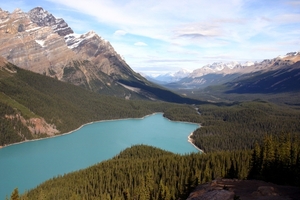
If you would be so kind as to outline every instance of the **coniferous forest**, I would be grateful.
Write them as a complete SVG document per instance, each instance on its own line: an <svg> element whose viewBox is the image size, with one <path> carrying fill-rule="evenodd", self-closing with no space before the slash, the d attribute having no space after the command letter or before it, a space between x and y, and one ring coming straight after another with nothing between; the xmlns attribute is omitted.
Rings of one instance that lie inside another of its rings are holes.
<svg viewBox="0 0 300 200"><path fill-rule="evenodd" d="M217 104L211 103L196 105L173 104L164 102L154 102L138 100L126 100L108 96L100 95L72 85L60 82L54 79L15 68L19 72L12 75L1 71L0 76L0 122L1 132L0 145L3 145L43 136L31 134L16 116L22 116L26 119L33 117L43 117L47 122L52 123L63 133L77 128L84 123L106 119L115 119L131 117L141 117L154 112L163 112L164 116L172 120L198 123L202 126L195 131L192 137L193 143L205 152L179 155L149 146L139 145L123 150L118 156L85 169L51 179L24 194L19 194L17 187L7 199L78 199L82 200L103 199L125 200L129 199L152 200L158 199L172 200L185 199L198 184L221 178L258 179L281 184L300 186L300 110L289 106L281 106L260 100L227 104Z"/></svg>
<svg viewBox="0 0 300 200"><path fill-rule="evenodd" d="M197 185L211 180L215 178L226 177L238 178L243 179L247 178L251 156L251 151L222 152L206 154L195 153L187 155L178 155L163 151L150 146L138 145L125 150L112 159L86 169L63 176L54 178L42 184L35 189L30 191L24 195L24 199L39 199L43 196L49 199L141 199L185 199L192 189Z"/></svg>
<svg viewBox="0 0 300 200"><path fill-rule="evenodd" d="M199 108L200 119L202 127L196 130L193 136L194 142L198 147L206 152L211 152L223 150L232 150L253 149L255 142L261 143L265 135L273 135L277 137L281 134L284 133L300 134L300 111L286 106L279 106L268 102L260 101L252 101L250 102L244 102L238 103L228 106L204 105L200 105Z"/></svg>

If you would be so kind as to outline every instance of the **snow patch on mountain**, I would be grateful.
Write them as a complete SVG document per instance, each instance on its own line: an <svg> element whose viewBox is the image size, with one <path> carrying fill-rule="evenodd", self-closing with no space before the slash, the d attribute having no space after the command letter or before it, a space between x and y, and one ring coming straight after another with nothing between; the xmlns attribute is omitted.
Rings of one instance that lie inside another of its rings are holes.
<svg viewBox="0 0 300 200"><path fill-rule="evenodd" d="M94 31L90 31L85 34L81 34L83 35L73 33L65 36L64 38L66 43L67 43L68 48L73 49L79 46L82 41L89 39L97 35Z"/></svg>
<svg viewBox="0 0 300 200"><path fill-rule="evenodd" d="M43 40L35 40L40 46L45 47L45 44L44 46L45 41Z"/></svg>
<svg viewBox="0 0 300 200"><path fill-rule="evenodd" d="M24 31L28 32L32 32L35 31L39 29L41 29L41 27L36 27L32 28Z"/></svg>
<svg viewBox="0 0 300 200"><path fill-rule="evenodd" d="M226 74L231 73L237 69L242 67L242 65L238 62L235 61L227 63L219 62L218 62L211 64L206 65L201 68L195 70L188 76L192 78L199 77L200 77L204 75L213 73L218 74Z"/></svg>
<svg viewBox="0 0 300 200"><path fill-rule="evenodd" d="M242 66L247 67L251 66L255 64L255 62L248 61L244 63L243 62Z"/></svg>
<svg viewBox="0 0 300 200"><path fill-rule="evenodd" d="M50 26L53 30L55 32L61 36L64 36L69 34L74 33L73 31L68 25L62 18L55 18L52 14L45 10L41 7L37 7L33 9L28 12L31 21L35 23L40 27Z"/></svg>

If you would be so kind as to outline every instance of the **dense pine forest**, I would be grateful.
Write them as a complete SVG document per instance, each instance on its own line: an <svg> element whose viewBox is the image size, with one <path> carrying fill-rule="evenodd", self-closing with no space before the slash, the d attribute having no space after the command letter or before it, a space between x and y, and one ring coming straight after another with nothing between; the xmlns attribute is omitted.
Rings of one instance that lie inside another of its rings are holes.
<svg viewBox="0 0 300 200"><path fill-rule="evenodd" d="M87 199L114 199L118 200L137 199L157 199L174 200L185 199L195 186L218 178L259 179L276 183L300 186L300 111L291 107L278 105L263 101L236 102L229 104L217 104L209 103L198 105L173 104L164 102L155 102L139 100L126 100L110 96L100 95L72 85L47 77L14 67L9 65L11 71L18 72L12 74L0 69L0 132L0 146L21 141L46 136L41 134L32 134L26 126L21 122L20 117L27 119L34 117L43 117L48 123L55 124L57 129L62 133L75 129L85 123L107 119L132 118L141 117L156 112L163 112L164 116L172 120L198 123L202 126L195 131L192 137L194 144L205 152L182 155L178 155L149 146L139 145L126 149L114 158L82 170L54 178L21 195L16 188L8 199Z"/></svg>
<svg viewBox="0 0 300 200"><path fill-rule="evenodd" d="M86 169L59 177L54 178L42 184L35 189L28 192L21 198L28 199L112 199L116 200L120 199L137 199L141 200L146 199L184 199L196 185L209 181L215 178L226 177L238 178L243 179L247 177L251 158L251 151L222 152L206 154L195 153L187 155L178 155L148 146L140 145L128 148L112 159Z"/></svg>
<svg viewBox="0 0 300 200"><path fill-rule="evenodd" d="M249 178L259 179L279 184L293 185L300 186L300 138L299 134L280 134L279 136L275 136L271 135L265 136L261 145L255 143L254 149L252 155L251 169L249 173Z"/></svg>
<svg viewBox="0 0 300 200"><path fill-rule="evenodd" d="M203 105L199 106L200 119L202 127L196 130L193 135L194 142L198 147L206 152L211 152L223 150L233 150L252 149L256 141L261 144L265 135L272 135L277 136L284 133L300 134L300 111L286 106L278 106L278 105L263 101L252 101L250 102L246 102L236 103L230 106Z"/></svg>

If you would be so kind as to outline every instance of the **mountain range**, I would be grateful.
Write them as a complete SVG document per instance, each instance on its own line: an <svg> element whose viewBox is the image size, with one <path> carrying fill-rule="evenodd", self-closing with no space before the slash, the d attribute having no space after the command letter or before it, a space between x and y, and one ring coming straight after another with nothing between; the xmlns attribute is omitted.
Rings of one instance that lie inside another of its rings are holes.
<svg viewBox="0 0 300 200"><path fill-rule="evenodd" d="M0 9L0 56L4 57L9 62L19 67L73 84L98 93L129 99L137 99L160 100L181 103L194 103L199 101L189 99L182 97L151 82L132 70L129 66L114 49L110 43L102 38L93 31L80 35L75 33L62 18L55 18L52 14L40 7L37 7L27 12L17 9L11 13Z"/></svg>
<svg viewBox="0 0 300 200"><path fill-rule="evenodd" d="M182 69L176 72L170 72L165 74L161 74L157 76L145 75L143 75L144 77L150 81L163 85L168 83L180 81L182 79L186 77L191 73L190 71L185 69Z"/></svg>
<svg viewBox="0 0 300 200"><path fill-rule="evenodd" d="M292 52L287 54L284 56L279 56L275 58L271 59L267 59L260 62L248 62L244 63L234 62L224 63L220 62L206 65L188 74L185 74L183 78L177 77L172 78L178 81L167 81L167 78L164 83L162 77L166 77L168 75L160 76L155 80L159 80L161 84L168 88L173 89L199 89L214 85L219 85L224 84L229 82L240 81L245 78L273 72L280 70L284 73L288 67L294 67L298 68L294 64L300 61L300 52ZM177 74L183 74L178 72Z"/></svg>
<svg viewBox="0 0 300 200"><path fill-rule="evenodd" d="M274 93L299 92L300 90L300 62L293 63L289 60L276 60L269 68L245 74L242 75L232 81L228 82L224 84L227 90L226 93L261 93L266 94L271 93L276 94Z"/></svg>

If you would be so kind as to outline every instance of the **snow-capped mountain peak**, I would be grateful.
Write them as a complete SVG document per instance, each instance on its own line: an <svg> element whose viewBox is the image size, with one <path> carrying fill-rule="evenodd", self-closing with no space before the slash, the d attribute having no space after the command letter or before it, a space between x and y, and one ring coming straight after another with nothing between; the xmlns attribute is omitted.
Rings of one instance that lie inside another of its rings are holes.
<svg viewBox="0 0 300 200"><path fill-rule="evenodd" d="M150 76L146 77L151 79L151 81L158 82L169 83L178 81L190 75L190 71L186 69L180 69L179 71L175 72L171 72L164 74L163 74L156 76Z"/></svg>
<svg viewBox="0 0 300 200"><path fill-rule="evenodd" d="M221 74L226 74L231 73L236 70L233 70L241 67L241 65L239 62L233 61L234 62L225 63L221 62L217 62L210 64L206 65L201 68L195 70L188 76L193 78L195 77L199 77L208 74L212 73Z"/></svg>
<svg viewBox="0 0 300 200"><path fill-rule="evenodd" d="M175 78L183 78L189 75L190 73L190 71L186 69L180 69L180 70L174 73L172 73L172 76Z"/></svg>
<svg viewBox="0 0 300 200"><path fill-rule="evenodd" d="M255 64L255 62L248 61L242 64L243 67L247 67L251 66Z"/></svg>

